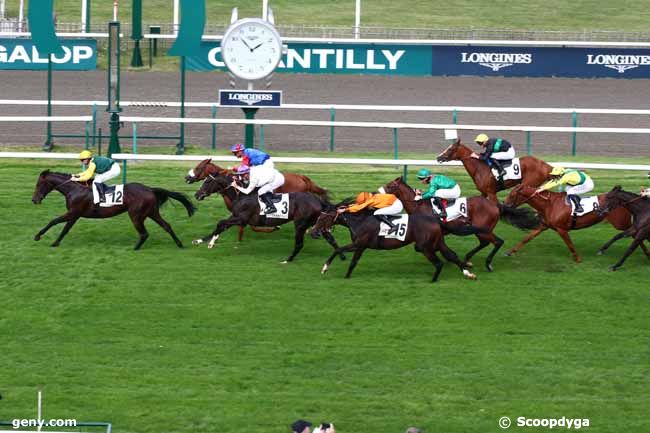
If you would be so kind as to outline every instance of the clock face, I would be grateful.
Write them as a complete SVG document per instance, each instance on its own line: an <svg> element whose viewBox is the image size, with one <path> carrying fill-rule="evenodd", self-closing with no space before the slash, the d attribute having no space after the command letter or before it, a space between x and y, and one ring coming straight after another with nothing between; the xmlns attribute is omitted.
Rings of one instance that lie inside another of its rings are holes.
<svg viewBox="0 0 650 433"><path fill-rule="evenodd" d="M234 75L242 79L253 80L264 78L274 71L282 57L282 44L280 36L272 24L257 18L247 18L235 22L226 31L221 43L222 55L225 65Z"/></svg>

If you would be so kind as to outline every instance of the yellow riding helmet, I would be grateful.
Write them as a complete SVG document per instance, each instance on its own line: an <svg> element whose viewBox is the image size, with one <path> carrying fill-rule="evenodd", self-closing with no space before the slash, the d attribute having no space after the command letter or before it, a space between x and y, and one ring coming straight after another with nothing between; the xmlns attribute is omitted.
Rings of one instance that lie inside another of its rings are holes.
<svg viewBox="0 0 650 433"><path fill-rule="evenodd" d="M483 133L478 135L477 135L475 139L475 142L482 144L489 140L489 136Z"/></svg>
<svg viewBox="0 0 650 433"><path fill-rule="evenodd" d="M92 158L92 153L86 149L79 154L79 159L82 160Z"/></svg>
<svg viewBox="0 0 650 433"><path fill-rule="evenodd" d="M563 175L566 169L558 166L559 167L554 167L550 173L550 175L554 176L558 176Z"/></svg>
<svg viewBox="0 0 650 433"><path fill-rule="evenodd" d="M369 192L361 192L356 196L355 203L357 204L361 204L365 202L371 198L373 194Z"/></svg>

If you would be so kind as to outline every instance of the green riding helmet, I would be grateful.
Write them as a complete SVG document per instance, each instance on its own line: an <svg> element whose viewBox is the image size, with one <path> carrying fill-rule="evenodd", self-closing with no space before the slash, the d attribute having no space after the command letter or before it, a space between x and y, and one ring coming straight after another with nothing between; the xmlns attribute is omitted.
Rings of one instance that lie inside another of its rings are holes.
<svg viewBox="0 0 650 433"><path fill-rule="evenodd" d="M417 176L418 179L421 180L425 179L431 176L433 176L432 175L431 171L425 168L423 168L418 171Z"/></svg>

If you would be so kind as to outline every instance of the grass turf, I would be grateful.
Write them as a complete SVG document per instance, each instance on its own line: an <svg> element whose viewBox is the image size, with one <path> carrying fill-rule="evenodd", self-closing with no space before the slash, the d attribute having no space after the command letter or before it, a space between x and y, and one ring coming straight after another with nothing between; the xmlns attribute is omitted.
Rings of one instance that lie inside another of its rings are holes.
<svg viewBox="0 0 650 433"><path fill-rule="evenodd" d="M647 277L648 259L637 251L616 274L606 270L622 253L630 241L616 243L605 257L595 256L595 249L616 232L606 224L571 234L585 261L577 266L556 233L545 233L512 258L496 256L494 274L483 271L484 250L474 260L478 281L464 280L458 270L447 263L437 284L429 283L433 267L410 247L388 252L367 251L349 281L342 278L349 262L336 261L325 277L318 273L330 247L323 241L309 239L294 264L280 265L293 246L291 225L272 235L247 232L243 244L236 243L236 230L227 231L214 250L190 245L191 239L209 233L217 219L227 214L220 198L214 196L200 203L199 212L190 220L180 205L167 203L162 213L187 246L181 251L156 224L147 223L151 236L140 252L131 251L137 235L126 215L103 221L80 220L56 250L48 247L62 227L54 227L39 243L32 240L34 233L65 209L61 194L54 192L38 207L29 202L37 175L44 168L73 172L77 167L64 163L3 161L0 166L1 290L4 309L0 319L2 353L0 419L32 418L36 388L45 390L45 417L111 421L118 432L206 431L247 432L285 431L294 418L334 421L339 432L397 432L415 424L430 432L496 432L500 416L590 418L592 432L641 431L647 427L649 334ZM310 166L306 174L341 198L376 187L400 174L393 169ZM185 164L141 164L129 166L129 180L192 194L198 186L184 184ZM638 172L593 171L599 193L618 183L632 191L647 183ZM496 230L510 248L524 234L500 222ZM461 255L476 243L473 238L448 238L451 247ZM468 195L476 193L461 170L449 169ZM350 239L341 227L334 232L340 244Z"/></svg>

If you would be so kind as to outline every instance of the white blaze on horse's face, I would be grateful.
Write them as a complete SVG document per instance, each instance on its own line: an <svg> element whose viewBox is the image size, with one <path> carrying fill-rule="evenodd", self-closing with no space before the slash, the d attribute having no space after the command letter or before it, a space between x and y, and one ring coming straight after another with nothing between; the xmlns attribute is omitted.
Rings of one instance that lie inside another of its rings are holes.
<svg viewBox="0 0 650 433"><path fill-rule="evenodd" d="M194 170L195 169L190 169L188 173L188 176L192 177L196 177Z"/></svg>
<svg viewBox="0 0 650 433"><path fill-rule="evenodd" d="M454 144L452 144L448 146L444 151L439 154L438 153L438 158L446 154L451 148Z"/></svg>

